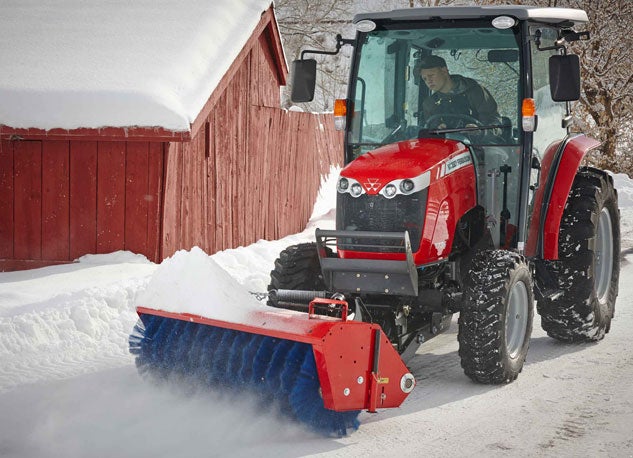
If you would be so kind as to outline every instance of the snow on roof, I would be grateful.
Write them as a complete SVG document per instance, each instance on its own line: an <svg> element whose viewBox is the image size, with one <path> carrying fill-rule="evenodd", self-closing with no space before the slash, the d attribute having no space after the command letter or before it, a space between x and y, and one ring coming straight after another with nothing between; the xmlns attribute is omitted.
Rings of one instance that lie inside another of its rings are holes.
<svg viewBox="0 0 633 458"><path fill-rule="evenodd" d="M0 124L16 128L62 129L139 126L146 127L160 127L174 131L187 131L210 95L250 37L264 12L271 6L271 0L115 0L3 0L0 6Z"/></svg>

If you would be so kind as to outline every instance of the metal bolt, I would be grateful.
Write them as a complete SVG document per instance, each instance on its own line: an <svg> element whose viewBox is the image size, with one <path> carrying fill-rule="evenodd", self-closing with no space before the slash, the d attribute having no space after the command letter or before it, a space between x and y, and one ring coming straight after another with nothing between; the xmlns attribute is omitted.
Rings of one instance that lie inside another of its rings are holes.
<svg viewBox="0 0 633 458"><path fill-rule="evenodd" d="M364 378L361 376L360 375L357 379L357 383L360 384L362 384L364 382Z"/></svg>
<svg viewBox="0 0 633 458"><path fill-rule="evenodd" d="M345 388L343 392L344 396L349 396L350 394L350 390L349 388Z"/></svg>
<svg viewBox="0 0 633 458"><path fill-rule="evenodd" d="M389 275L385 275L385 279L389 279Z"/></svg>

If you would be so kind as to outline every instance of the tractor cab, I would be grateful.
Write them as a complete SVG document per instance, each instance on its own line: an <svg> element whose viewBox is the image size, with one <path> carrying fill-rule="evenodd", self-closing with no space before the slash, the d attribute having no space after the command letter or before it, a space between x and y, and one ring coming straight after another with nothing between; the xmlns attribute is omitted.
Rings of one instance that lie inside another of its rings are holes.
<svg viewBox="0 0 633 458"><path fill-rule="evenodd" d="M411 154L436 159L433 143L423 139L443 139L461 143L468 149L474 171L475 205L483 209L486 225L495 247L523 250L527 241L529 220L542 162L548 148L562 141L568 136L571 119L568 102L579 98L579 77L577 56L566 56L565 42L585 36L571 31L571 26L587 21L584 11L510 6L494 7L424 8L358 15L353 19L358 31L355 40L338 39L338 47L347 44L355 46L347 98L335 103L335 115L345 132L345 162L349 164L367 153L380 154L396 145ZM306 80L314 81L315 60L301 60L294 63L293 99L311 98L312 89ZM377 230L356 222L339 221L338 229ZM454 161L442 156L443 167L468 166L462 155ZM411 179L406 170L412 158L402 156L402 179ZM408 228L388 224L379 230L398 231ZM344 212L348 194L339 197L340 214ZM379 176L368 177L386 186ZM372 167L371 161L363 161L366 170ZM426 162L429 171L437 164ZM379 174L377 169L367 173Z"/></svg>

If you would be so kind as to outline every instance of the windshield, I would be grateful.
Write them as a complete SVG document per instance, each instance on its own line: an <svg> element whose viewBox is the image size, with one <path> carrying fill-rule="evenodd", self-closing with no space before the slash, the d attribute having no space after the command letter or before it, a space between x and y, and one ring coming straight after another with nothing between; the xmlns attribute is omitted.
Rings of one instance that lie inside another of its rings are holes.
<svg viewBox="0 0 633 458"><path fill-rule="evenodd" d="M353 103L348 141L352 159L383 144L434 135L457 139L475 145L516 145L519 116L518 104L520 93L519 80L519 47L513 29L499 30L484 22L471 23L466 27L457 27L444 23L434 23L434 28L379 28L362 36L356 58L357 78L351 82L351 96Z"/></svg>

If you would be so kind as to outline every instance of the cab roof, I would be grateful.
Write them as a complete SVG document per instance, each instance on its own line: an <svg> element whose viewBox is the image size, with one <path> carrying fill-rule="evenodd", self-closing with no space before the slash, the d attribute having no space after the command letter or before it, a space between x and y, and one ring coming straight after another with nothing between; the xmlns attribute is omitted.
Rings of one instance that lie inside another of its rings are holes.
<svg viewBox="0 0 633 458"><path fill-rule="evenodd" d="M588 16L584 10L568 8L549 8L515 5L506 5L504 6L494 6L460 7L451 6L441 7L428 7L401 9L384 12L366 13L356 14L353 19L354 24L364 19L378 21L384 20L399 21L420 21L434 19L479 19L500 16L510 16L520 20L528 20L555 25L564 23L576 25L588 22Z"/></svg>

